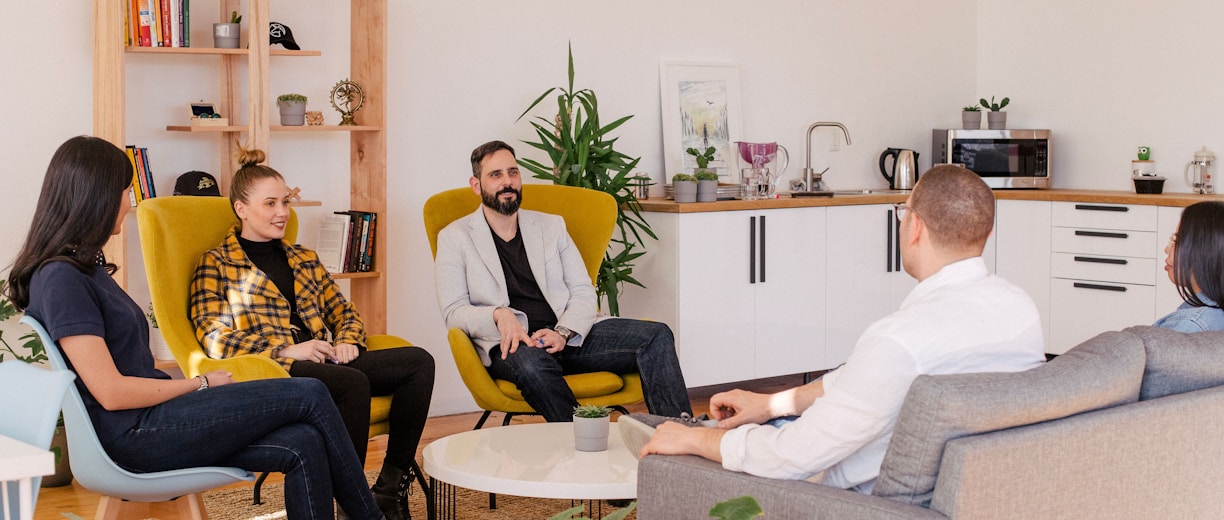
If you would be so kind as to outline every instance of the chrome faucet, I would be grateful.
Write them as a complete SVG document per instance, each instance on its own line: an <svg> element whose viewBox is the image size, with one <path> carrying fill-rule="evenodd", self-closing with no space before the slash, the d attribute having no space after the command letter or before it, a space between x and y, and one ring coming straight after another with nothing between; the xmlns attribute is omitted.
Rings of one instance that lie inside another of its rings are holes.
<svg viewBox="0 0 1224 520"><path fill-rule="evenodd" d="M824 172L815 173L811 166L811 141L812 133L816 128L824 126L831 127L837 127L842 131L847 145L851 145L851 139L846 128L842 123L836 122L817 122L810 125L807 131L806 148L806 158L805 167L803 171L804 176L805 188L809 191L824 191L822 176Z"/></svg>

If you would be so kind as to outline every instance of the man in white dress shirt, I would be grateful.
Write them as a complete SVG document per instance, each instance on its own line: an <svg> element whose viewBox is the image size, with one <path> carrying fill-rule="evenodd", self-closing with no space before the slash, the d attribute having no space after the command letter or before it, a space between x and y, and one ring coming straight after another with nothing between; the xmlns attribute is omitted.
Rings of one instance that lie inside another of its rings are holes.
<svg viewBox="0 0 1224 520"><path fill-rule="evenodd" d="M913 380L920 374L1024 371L1044 362L1043 334L1036 307L1025 291L988 272L980 255L992 229L994 217L994 194L975 173L963 168L947 165L933 168L922 176L906 203L897 204L903 266L919 282L896 312L870 325L860 337L845 364L810 384L770 395L735 390L714 395L710 403L712 417L719 420L719 428L693 428L669 422L660 424L641 454L694 454L721 463L725 469L778 479L816 479L825 485L871 493L906 393Z"/></svg>

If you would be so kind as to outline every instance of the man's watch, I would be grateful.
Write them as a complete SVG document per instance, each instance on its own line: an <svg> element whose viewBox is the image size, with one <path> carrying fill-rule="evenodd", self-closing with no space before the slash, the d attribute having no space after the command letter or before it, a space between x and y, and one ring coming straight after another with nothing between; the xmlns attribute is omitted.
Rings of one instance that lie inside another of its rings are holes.
<svg viewBox="0 0 1224 520"><path fill-rule="evenodd" d="M554 327L554 331L558 333L562 337L564 342L568 343L568 342L575 334L574 332L565 327L561 326Z"/></svg>

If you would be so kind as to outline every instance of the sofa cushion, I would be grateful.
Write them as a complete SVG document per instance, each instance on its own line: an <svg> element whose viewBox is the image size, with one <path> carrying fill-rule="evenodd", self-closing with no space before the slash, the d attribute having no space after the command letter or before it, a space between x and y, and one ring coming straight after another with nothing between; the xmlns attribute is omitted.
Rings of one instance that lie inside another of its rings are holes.
<svg viewBox="0 0 1224 520"><path fill-rule="evenodd" d="M1137 335L1124 332L1106 332L1072 349L1048 363L1024 372L959 374L918 377L908 391L873 491L875 495L929 508L945 444L950 440L970 435L1043 422L1093 410L1134 402L1138 397L1144 369L1144 344Z"/></svg>
<svg viewBox="0 0 1224 520"><path fill-rule="evenodd" d="M1164 328L1148 326L1136 326L1125 330L1138 335L1144 342L1146 353L1146 368L1139 399L1144 400L1193 391L1224 384L1224 332L1183 333Z"/></svg>

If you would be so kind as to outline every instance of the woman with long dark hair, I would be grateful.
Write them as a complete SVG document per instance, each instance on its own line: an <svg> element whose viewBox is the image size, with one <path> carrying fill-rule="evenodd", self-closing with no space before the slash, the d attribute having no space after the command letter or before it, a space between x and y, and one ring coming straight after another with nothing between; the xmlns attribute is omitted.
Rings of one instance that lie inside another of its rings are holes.
<svg viewBox="0 0 1224 520"><path fill-rule="evenodd" d="M156 368L149 348L148 328L142 310L110 277L119 268L106 260L101 248L121 229L130 206L132 165L124 152L105 140L80 135L63 143L51 158L27 238L10 271L7 293L16 306L43 324L62 349L103 447L116 463L132 472L149 472L201 466L232 466L254 471L276 471L285 473L285 505L288 518L333 518L333 497L351 518L381 519L339 415L323 384L307 379L276 379L237 383L225 371L212 371L189 380L174 380Z"/></svg>
<svg viewBox="0 0 1224 520"><path fill-rule="evenodd" d="M1171 313L1159 319L1154 325L1184 332L1198 332L1212 330L1224 330L1224 311L1219 307L1224 295L1224 201L1205 201L1188 206L1182 213L1177 232L1171 236L1165 248L1166 257L1165 268L1170 280L1176 287L1184 303Z"/></svg>

